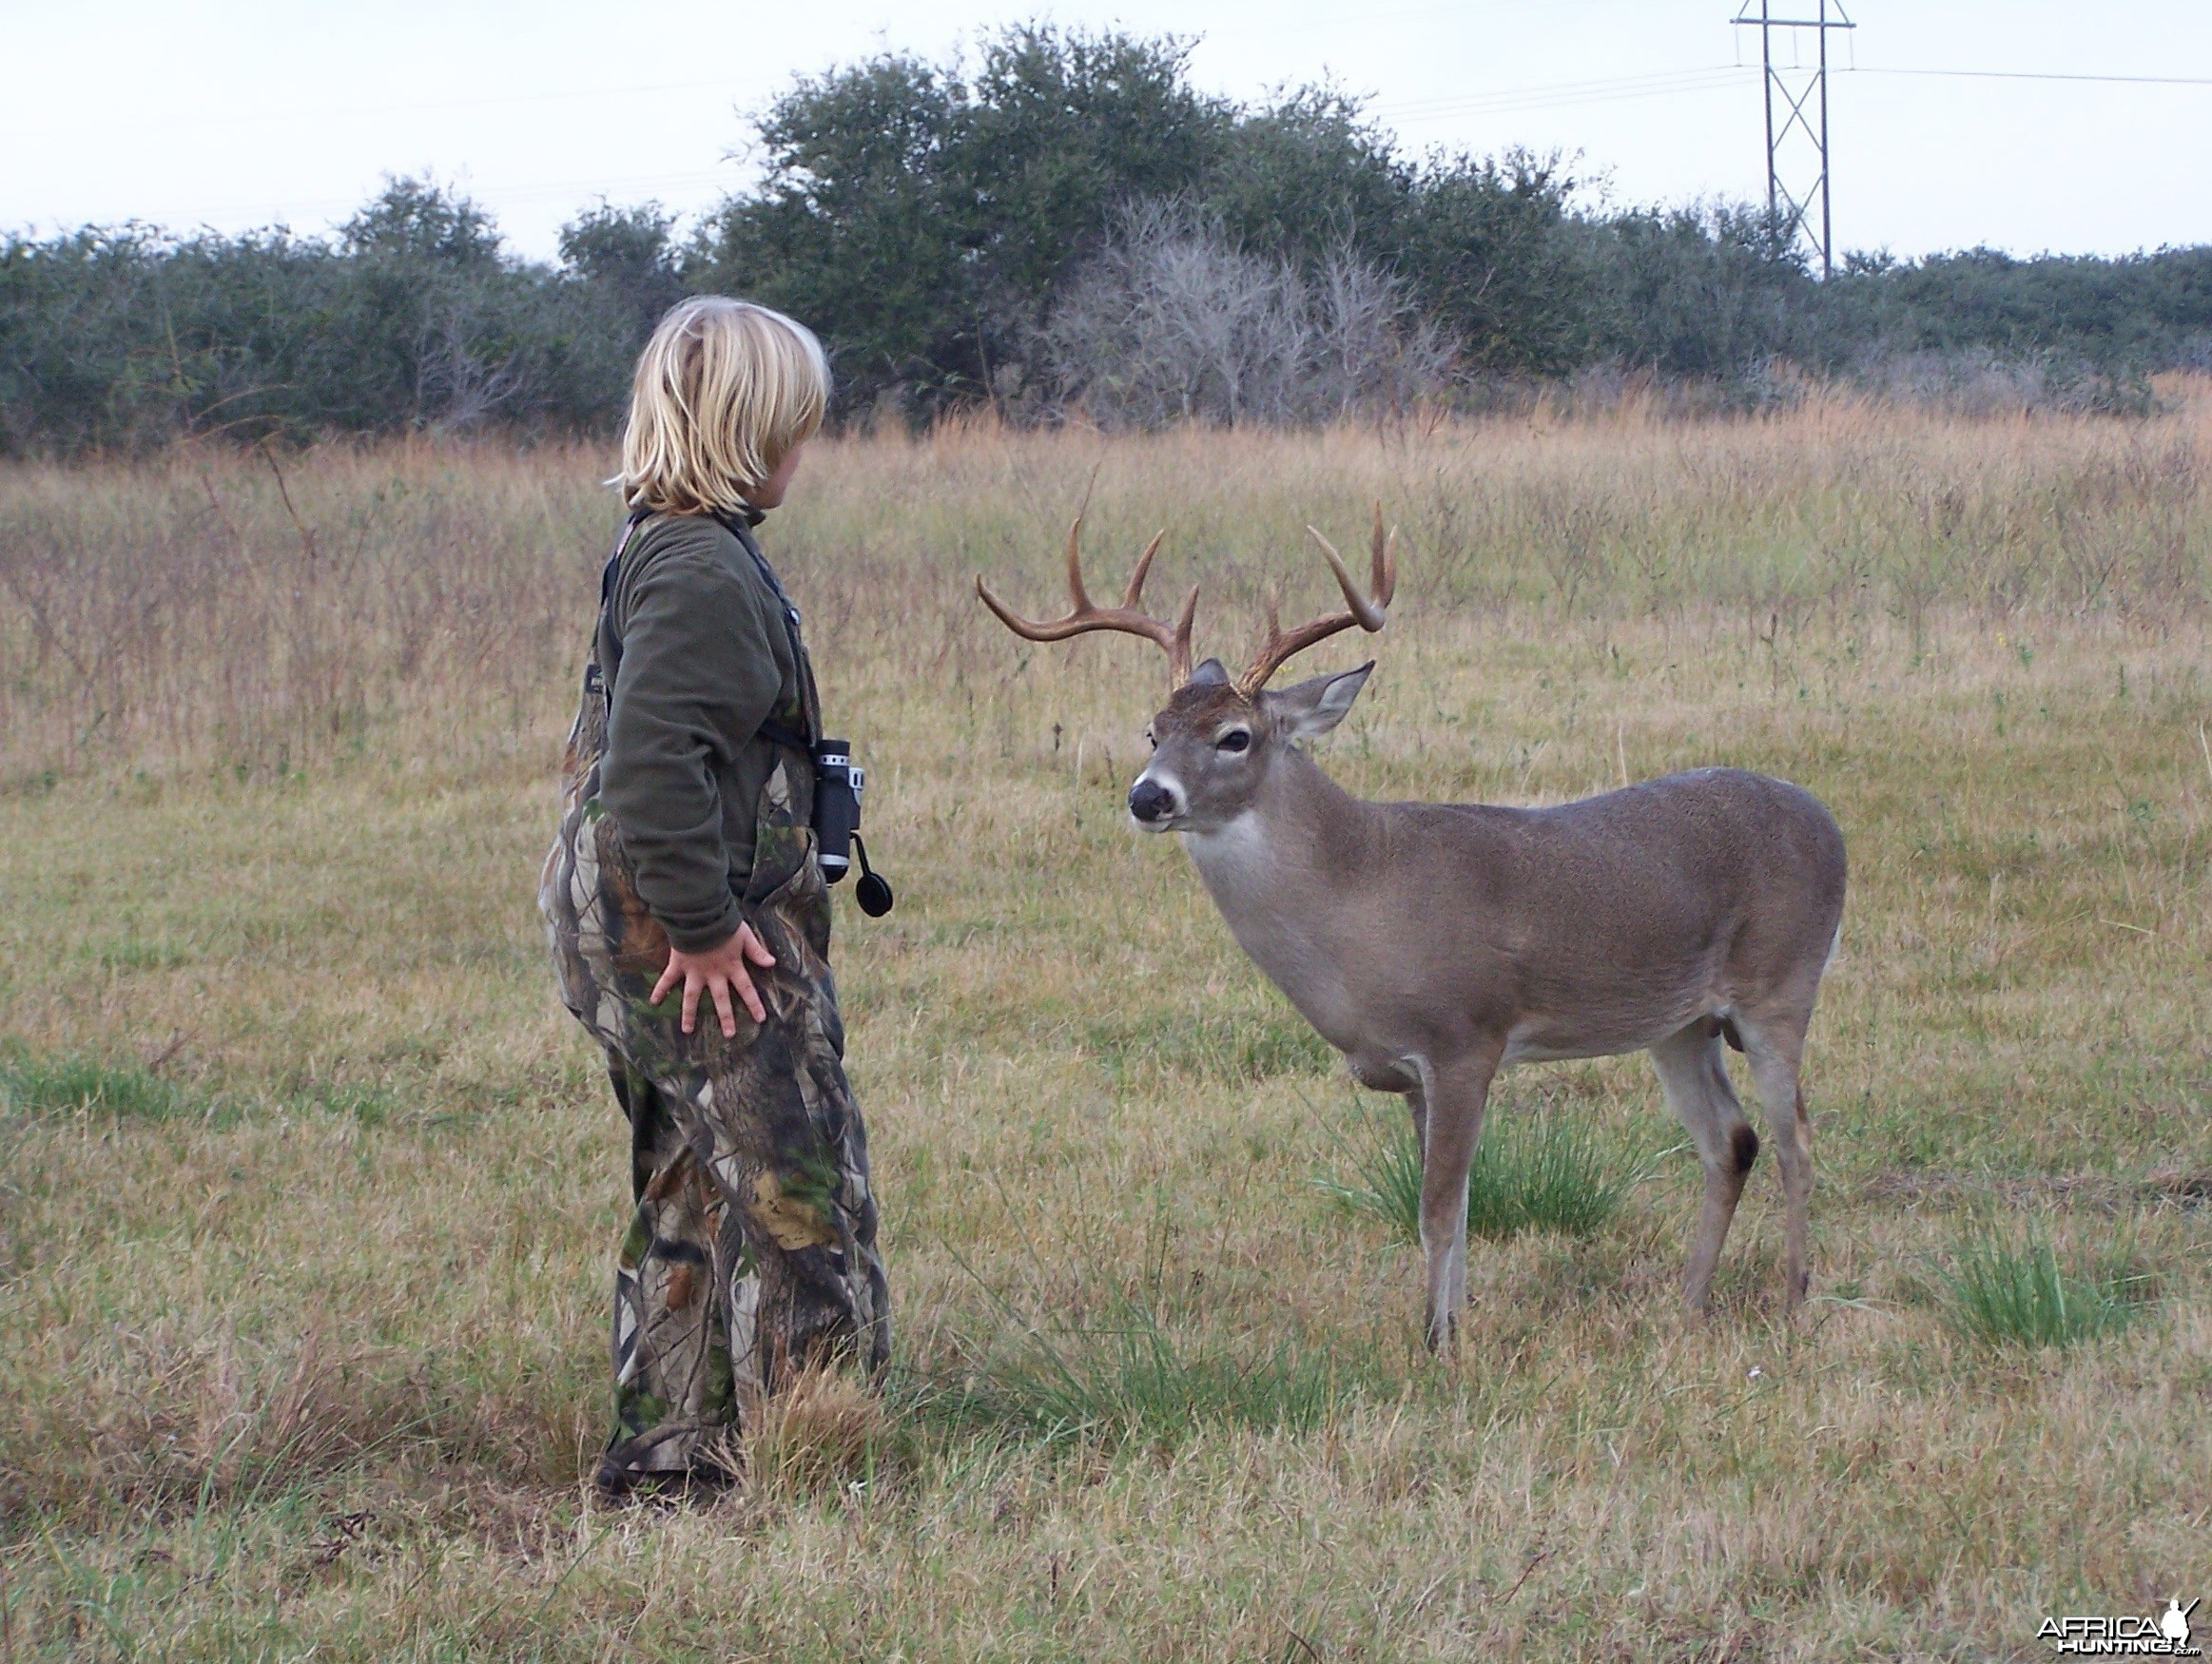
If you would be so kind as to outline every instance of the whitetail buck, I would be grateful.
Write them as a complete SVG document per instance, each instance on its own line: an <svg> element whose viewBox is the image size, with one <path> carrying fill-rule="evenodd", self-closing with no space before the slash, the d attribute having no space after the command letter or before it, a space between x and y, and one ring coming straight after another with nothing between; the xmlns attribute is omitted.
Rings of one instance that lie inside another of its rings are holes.
<svg viewBox="0 0 2212 1664"><path fill-rule="evenodd" d="M1550 808L1358 801L1334 784L1299 747L1342 721L1374 665L1267 692L1264 685L1290 656L1352 625L1379 631L1394 590L1396 562L1377 507L1370 593L1362 594L1335 550L1314 531L1349 608L1285 632L1271 602L1266 638L1247 671L1233 680L1216 659L1190 666L1195 588L1173 626L1141 611L1141 591L1160 537L1142 552L1120 608L1096 607L1081 583L1078 518L1067 543L1070 614L1042 625L1019 618L978 578L980 598L1018 636L1046 643L1098 629L1140 634L1167 650L1174 691L1150 726L1154 756L1128 794L1130 813L1143 830L1178 833L1238 943L1368 1087L1407 1097L1423 1154L1421 1211L1429 1345L1446 1346L1465 1299L1466 1186L1494 1075L1510 1063L1651 1052L1670 1106L1690 1132L1704 1167L1704 1204L1690 1253L1684 1295L1693 1313L1706 1311L1717 1261L1759 1144L1727 1078L1723 1041L1745 1053L1775 1140L1787 1207L1787 1302L1805 1297L1812 1147L1798 1071L1819 983L1837 940L1845 893L1845 843L1830 811L1798 785L1733 768L1701 768Z"/></svg>

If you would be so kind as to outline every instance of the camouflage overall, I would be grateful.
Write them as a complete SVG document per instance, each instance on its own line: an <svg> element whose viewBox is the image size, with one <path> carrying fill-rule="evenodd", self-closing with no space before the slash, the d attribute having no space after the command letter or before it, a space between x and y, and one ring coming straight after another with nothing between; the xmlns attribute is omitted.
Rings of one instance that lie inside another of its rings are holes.
<svg viewBox="0 0 2212 1664"><path fill-rule="evenodd" d="M597 798L611 697L594 661L565 754L561 831L545 865L540 894L565 1004L607 1052L614 1092L631 1125L634 1214L617 1255L612 1343L616 1427L601 1470L601 1485L617 1489L647 1476L686 1474L712 1464L715 1441L796 1366L834 1356L856 1357L872 1371L888 1358L889 1318L862 1116L843 1071L844 1033L829 964L830 901L813 849L811 757L785 745L756 805L756 852L741 911L777 963L751 973L768 1016L760 1025L733 999L738 1034L726 1039L707 1000L691 1035L680 1032L680 986L655 1006L649 997L669 956L668 937L639 898L619 828ZM799 650L801 695L773 716L786 732L821 732L812 670Z"/></svg>

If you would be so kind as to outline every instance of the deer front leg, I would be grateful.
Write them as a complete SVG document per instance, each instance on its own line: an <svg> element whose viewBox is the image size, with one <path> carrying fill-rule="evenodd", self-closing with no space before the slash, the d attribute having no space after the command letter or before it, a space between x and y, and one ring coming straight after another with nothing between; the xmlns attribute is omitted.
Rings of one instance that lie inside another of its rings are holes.
<svg viewBox="0 0 2212 1664"><path fill-rule="evenodd" d="M1426 1340L1430 1351L1447 1355L1453 1348L1460 1311L1465 1300L1467 1186L1471 1165L1481 1136L1489 1088L1499 1060L1495 1052L1440 1066L1424 1063L1414 1111L1425 1122L1420 1227L1426 1271Z"/></svg>

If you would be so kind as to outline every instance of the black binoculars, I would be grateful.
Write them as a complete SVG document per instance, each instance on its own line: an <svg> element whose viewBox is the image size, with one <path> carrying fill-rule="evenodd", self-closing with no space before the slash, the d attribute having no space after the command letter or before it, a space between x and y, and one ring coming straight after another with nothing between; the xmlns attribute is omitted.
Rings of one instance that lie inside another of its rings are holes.
<svg viewBox="0 0 2212 1664"><path fill-rule="evenodd" d="M890 885L871 869L859 831L865 768L851 763L849 742L825 738L814 747L815 784L813 824L817 841L817 857L826 883L840 883L850 870L853 854L857 853L863 875L855 887L855 900L864 914L872 918L889 913L895 900Z"/></svg>

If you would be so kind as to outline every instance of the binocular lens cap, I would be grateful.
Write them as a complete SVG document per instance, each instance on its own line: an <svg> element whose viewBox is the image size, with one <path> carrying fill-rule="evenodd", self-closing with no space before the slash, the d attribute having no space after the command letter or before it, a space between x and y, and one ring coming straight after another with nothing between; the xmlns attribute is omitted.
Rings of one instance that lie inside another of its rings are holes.
<svg viewBox="0 0 2212 1664"><path fill-rule="evenodd" d="M868 871L857 881L854 894L856 902L863 913L871 918L880 918L891 911L894 904L894 896L890 885L878 874Z"/></svg>

